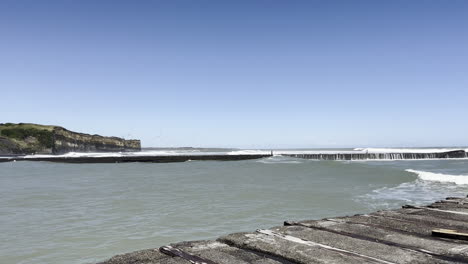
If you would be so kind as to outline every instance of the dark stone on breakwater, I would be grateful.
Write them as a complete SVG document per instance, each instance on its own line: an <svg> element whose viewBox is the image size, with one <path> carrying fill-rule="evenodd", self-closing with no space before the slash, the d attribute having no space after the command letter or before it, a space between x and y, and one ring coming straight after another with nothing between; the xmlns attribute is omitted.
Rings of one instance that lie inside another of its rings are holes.
<svg viewBox="0 0 468 264"><path fill-rule="evenodd" d="M73 163L118 163L139 162L162 163L196 161L229 161L244 160L265 158L271 155L179 155L175 156L130 156L108 157L40 157L34 158L15 157L7 159L0 159L0 161L46 161L50 162Z"/></svg>

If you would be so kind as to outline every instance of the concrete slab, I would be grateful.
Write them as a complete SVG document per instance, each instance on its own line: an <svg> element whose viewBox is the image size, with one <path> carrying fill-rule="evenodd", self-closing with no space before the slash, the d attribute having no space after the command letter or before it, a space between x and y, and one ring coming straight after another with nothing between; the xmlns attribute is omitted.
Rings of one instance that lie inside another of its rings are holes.
<svg viewBox="0 0 468 264"><path fill-rule="evenodd" d="M274 231L300 238L306 240L357 253L367 256L394 263L451 263L444 260L434 258L428 254L396 246L392 246L376 242L365 240L355 238L321 230L313 229L300 226L288 226L276 229Z"/></svg>
<svg viewBox="0 0 468 264"><path fill-rule="evenodd" d="M316 221L308 221L305 223L298 222L297 225L304 225L308 227L337 233L344 236L349 236L364 240L374 241L379 243L392 245L403 248L416 251L430 253L433 257L446 260L460 262L460 261L468 263L468 245L464 245L456 242L457 241L446 241L430 237L424 238L415 236L408 234L382 229L360 224L352 224L343 222L324 220L320 220Z"/></svg>
<svg viewBox="0 0 468 264"><path fill-rule="evenodd" d="M186 252L211 261L221 264L245 264L249 263L258 264L292 264L291 262L257 252L243 250L217 241L194 241L190 242L184 242L171 244L171 246L182 250ZM173 257L162 253L156 248L152 249L143 250L121 255L117 255L106 261L98 264L125 264L129 263L136 264L163 264L186 264L191 262L179 257Z"/></svg>
<svg viewBox="0 0 468 264"><path fill-rule="evenodd" d="M236 247L269 254L286 259L292 262L305 264L312 263L319 263L323 264L328 263L347 263L352 264L363 263L363 259L327 250L317 246L311 246L297 243L255 232L256 233L236 233L221 237L218 240Z"/></svg>

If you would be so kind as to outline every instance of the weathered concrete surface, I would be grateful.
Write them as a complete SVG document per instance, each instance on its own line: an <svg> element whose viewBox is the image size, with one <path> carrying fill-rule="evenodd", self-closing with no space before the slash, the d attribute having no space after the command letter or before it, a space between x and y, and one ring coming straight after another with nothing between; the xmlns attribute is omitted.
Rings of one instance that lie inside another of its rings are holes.
<svg viewBox="0 0 468 264"><path fill-rule="evenodd" d="M248 263L261 264L292 264L292 262L280 259L267 255L252 251L243 250L217 241L195 241L191 242L184 242L173 244L171 245L184 251L218 263L233 264L244 264ZM177 257L172 257L161 253L157 248L138 251L127 254L119 255L113 257L107 261L102 262L99 264L111 264L144 263L185 264L189 263L188 261Z"/></svg>
<svg viewBox="0 0 468 264"><path fill-rule="evenodd" d="M452 229L466 233L468 229L468 198L449 198L425 207L410 207L396 210L380 211L371 214L350 216L318 220L295 221L287 221L284 226L248 233L235 233L224 236L215 241L206 241L184 242L171 245L183 251L214 263L224 264L237 263L371 263L468 263L468 241L432 236L432 230L437 228ZM146 263L190 263L188 260L163 254L156 248L116 256L101 264Z"/></svg>
<svg viewBox="0 0 468 264"><path fill-rule="evenodd" d="M466 260L468 263L468 251L460 251L456 249L461 245L448 240L440 240L429 237L414 236L413 234L408 234L404 232L400 232L391 229L377 228L375 226L363 224L346 222L338 219L333 219L329 220L309 221L293 224L300 225L314 229L323 230L337 234L358 238L358 239L372 241L380 243L399 247L420 252L430 251L436 254L443 255Z"/></svg>

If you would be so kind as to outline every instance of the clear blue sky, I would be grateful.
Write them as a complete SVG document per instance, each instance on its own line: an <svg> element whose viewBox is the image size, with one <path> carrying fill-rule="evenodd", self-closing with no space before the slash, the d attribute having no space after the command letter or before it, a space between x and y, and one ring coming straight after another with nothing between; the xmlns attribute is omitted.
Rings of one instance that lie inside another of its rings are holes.
<svg viewBox="0 0 468 264"><path fill-rule="evenodd" d="M0 2L0 89L1 107L0 122L29 122L60 125L76 131L141 139L144 146L209 146L254 148L301 147L384 146L443 146L468 145L468 1L459 0L383 1L205 1L106 1L66 0L60 1L10 0Z"/></svg>

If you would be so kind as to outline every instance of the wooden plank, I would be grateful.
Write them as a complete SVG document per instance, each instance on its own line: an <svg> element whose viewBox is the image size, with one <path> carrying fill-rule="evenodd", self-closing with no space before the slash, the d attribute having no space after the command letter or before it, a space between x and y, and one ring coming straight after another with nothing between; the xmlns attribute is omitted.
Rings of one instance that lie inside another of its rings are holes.
<svg viewBox="0 0 468 264"><path fill-rule="evenodd" d="M159 251L164 254L175 257L179 257L188 261L191 263L200 264L219 264L215 262L208 259L202 258L200 257L186 252L181 249L175 247L169 246L164 246L159 248Z"/></svg>
<svg viewBox="0 0 468 264"><path fill-rule="evenodd" d="M436 230L432 230L432 235L434 236L446 238L450 238L464 240L468 240L468 233L467 233L460 231L448 229L434 229Z"/></svg>

